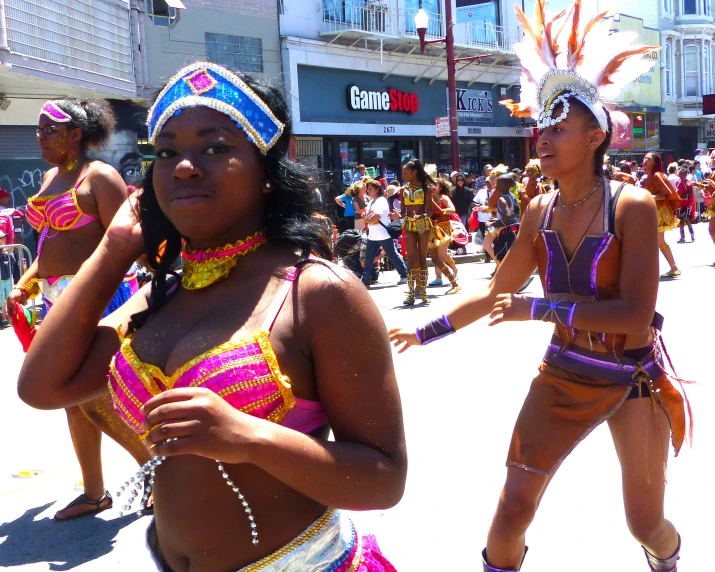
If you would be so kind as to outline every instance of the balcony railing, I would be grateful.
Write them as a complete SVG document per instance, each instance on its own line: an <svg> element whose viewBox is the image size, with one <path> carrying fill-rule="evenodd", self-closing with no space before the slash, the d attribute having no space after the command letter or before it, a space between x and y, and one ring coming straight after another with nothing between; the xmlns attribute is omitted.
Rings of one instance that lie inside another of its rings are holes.
<svg viewBox="0 0 715 572"><path fill-rule="evenodd" d="M323 0L323 34L334 34L344 32L355 32L372 36L391 36L396 37L395 14L385 2L357 2L330 0Z"/></svg>
<svg viewBox="0 0 715 572"><path fill-rule="evenodd" d="M513 44L521 41L522 33L520 28L509 28L493 24L489 22L468 22L454 25L454 33L455 43L457 46L493 52L513 53Z"/></svg>
<svg viewBox="0 0 715 572"><path fill-rule="evenodd" d="M323 30L321 35L334 36L350 32L350 36L381 37L418 39L418 34L413 20L418 8L396 9L394 4L385 0L323 0ZM522 34L520 28L508 28L487 22L455 23L454 30L455 45L463 49L470 49L500 53L513 53L513 44L521 40ZM429 19L426 40L442 39L446 33L444 15L428 12Z"/></svg>
<svg viewBox="0 0 715 572"><path fill-rule="evenodd" d="M10 51L15 54L124 81L134 82L129 10L128 5L112 0L5 0L7 35Z"/></svg>

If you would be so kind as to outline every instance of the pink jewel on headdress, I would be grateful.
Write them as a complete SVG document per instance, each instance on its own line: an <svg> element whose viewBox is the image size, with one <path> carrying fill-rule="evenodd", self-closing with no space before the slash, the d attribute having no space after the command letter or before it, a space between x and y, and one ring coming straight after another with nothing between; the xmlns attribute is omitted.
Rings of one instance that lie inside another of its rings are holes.
<svg viewBox="0 0 715 572"><path fill-rule="evenodd" d="M43 106L40 115L45 115L53 121L59 123L68 123L72 121L72 117L60 108L53 101L47 101Z"/></svg>
<svg viewBox="0 0 715 572"><path fill-rule="evenodd" d="M184 79L190 87L195 95L200 95L209 91L215 87L218 83L209 73L204 67Z"/></svg>

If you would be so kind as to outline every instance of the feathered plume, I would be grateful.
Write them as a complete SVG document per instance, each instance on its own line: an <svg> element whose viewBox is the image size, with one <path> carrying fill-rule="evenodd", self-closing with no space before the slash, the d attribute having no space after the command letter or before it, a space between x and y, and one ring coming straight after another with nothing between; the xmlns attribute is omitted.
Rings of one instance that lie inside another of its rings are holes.
<svg viewBox="0 0 715 572"><path fill-rule="evenodd" d="M568 11L564 10L547 21L545 13L545 0L537 0L533 27L519 6L515 6L515 12L524 31L524 39L513 46L522 66L521 87L521 103L507 100L501 102L515 115L521 117L538 115L539 102L545 99L546 93L538 94L538 87L543 77L557 69L575 73L598 91L599 95L613 98L624 85L652 67L653 61L642 59L644 54L658 50L659 46L631 45L636 35L632 32L610 33L610 20L606 19L607 12L600 13L584 23L582 19L582 0L576 0ZM543 90L553 89L553 85L579 83L571 77L556 72L556 76L549 80ZM560 23L558 30L553 29Z"/></svg>

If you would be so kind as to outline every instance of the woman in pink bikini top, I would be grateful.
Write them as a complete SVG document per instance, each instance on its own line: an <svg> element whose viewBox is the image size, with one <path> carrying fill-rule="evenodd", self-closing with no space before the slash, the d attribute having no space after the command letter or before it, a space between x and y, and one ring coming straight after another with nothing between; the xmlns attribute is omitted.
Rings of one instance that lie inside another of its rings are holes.
<svg viewBox="0 0 715 572"><path fill-rule="evenodd" d="M320 225L313 220L314 192L306 173L288 158L291 130L285 101L278 91L212 63L197 63L180 70L163 89L149 113L149 139L155 144L157 161L147 170L143 191L125 203L101 244L48 316L30 350L18 384L21 397L34 407L64 407L108 392L118 413L155 456L119 489L124 513L153 493L155 515L146 532L154 569L175 571L278 570L395 571L371 536L360 536L344 510L388 509L401 499L406 475L406 454L400 401L387 335L380 314L366 291L351 274L321 259L331 256ZM144 253L155 275L154 281L96 327L101 311L132 261ZM79 312L84 318L68 326L62 318ZM170 275L178 256L183 263L180 275Z"/></svg>
<svg viewBox="0 0 715 572"><path fill-rule="evenodd" d="M111 108L106 101L57 100L45 102L40 111L36 133L43 159L54 167L46 173L39 193L27 200L26 215L28 222L39 234L36 260L18 282L8 298L7 311L10 316L15 315L15 303L26 304L29 299L41 295L44 315L56 303L81 266L91 255L99 244L114 215L127 196L127 188L119 174L109 165L88 159L87 150L104 144L112 133L116 122ZM56 520L67 520L111 508L112 500L103 483L101 460L101 431L89 418L96 419L103 431L122 444L135 458L140 465L148 458L135 434L125 430L114 413L108 398L67 408L68 423L73 443L78 452L84 492L67 506L56 513ZM105 309L108 314L130 298L136 286L128 279L119 287Z"/></svg>

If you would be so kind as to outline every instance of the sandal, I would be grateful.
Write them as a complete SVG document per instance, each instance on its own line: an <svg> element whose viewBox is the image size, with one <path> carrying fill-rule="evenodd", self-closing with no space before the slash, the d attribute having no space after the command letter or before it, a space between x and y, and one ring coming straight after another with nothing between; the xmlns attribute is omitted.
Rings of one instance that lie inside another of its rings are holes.
<svg viewBox="0 0 715 572"><path fill-rule="evenodd" d="M113 507L113 500L109 491L105 491L105 494L98 500L93 500L83 493L80 495L69 504L54 515L54 520L62 522L64 521L68 521L88 515L96 514ZM57 515L61 512L79 505L87 505L93 508L92 509L66 518L58 518Z"/></svg>

